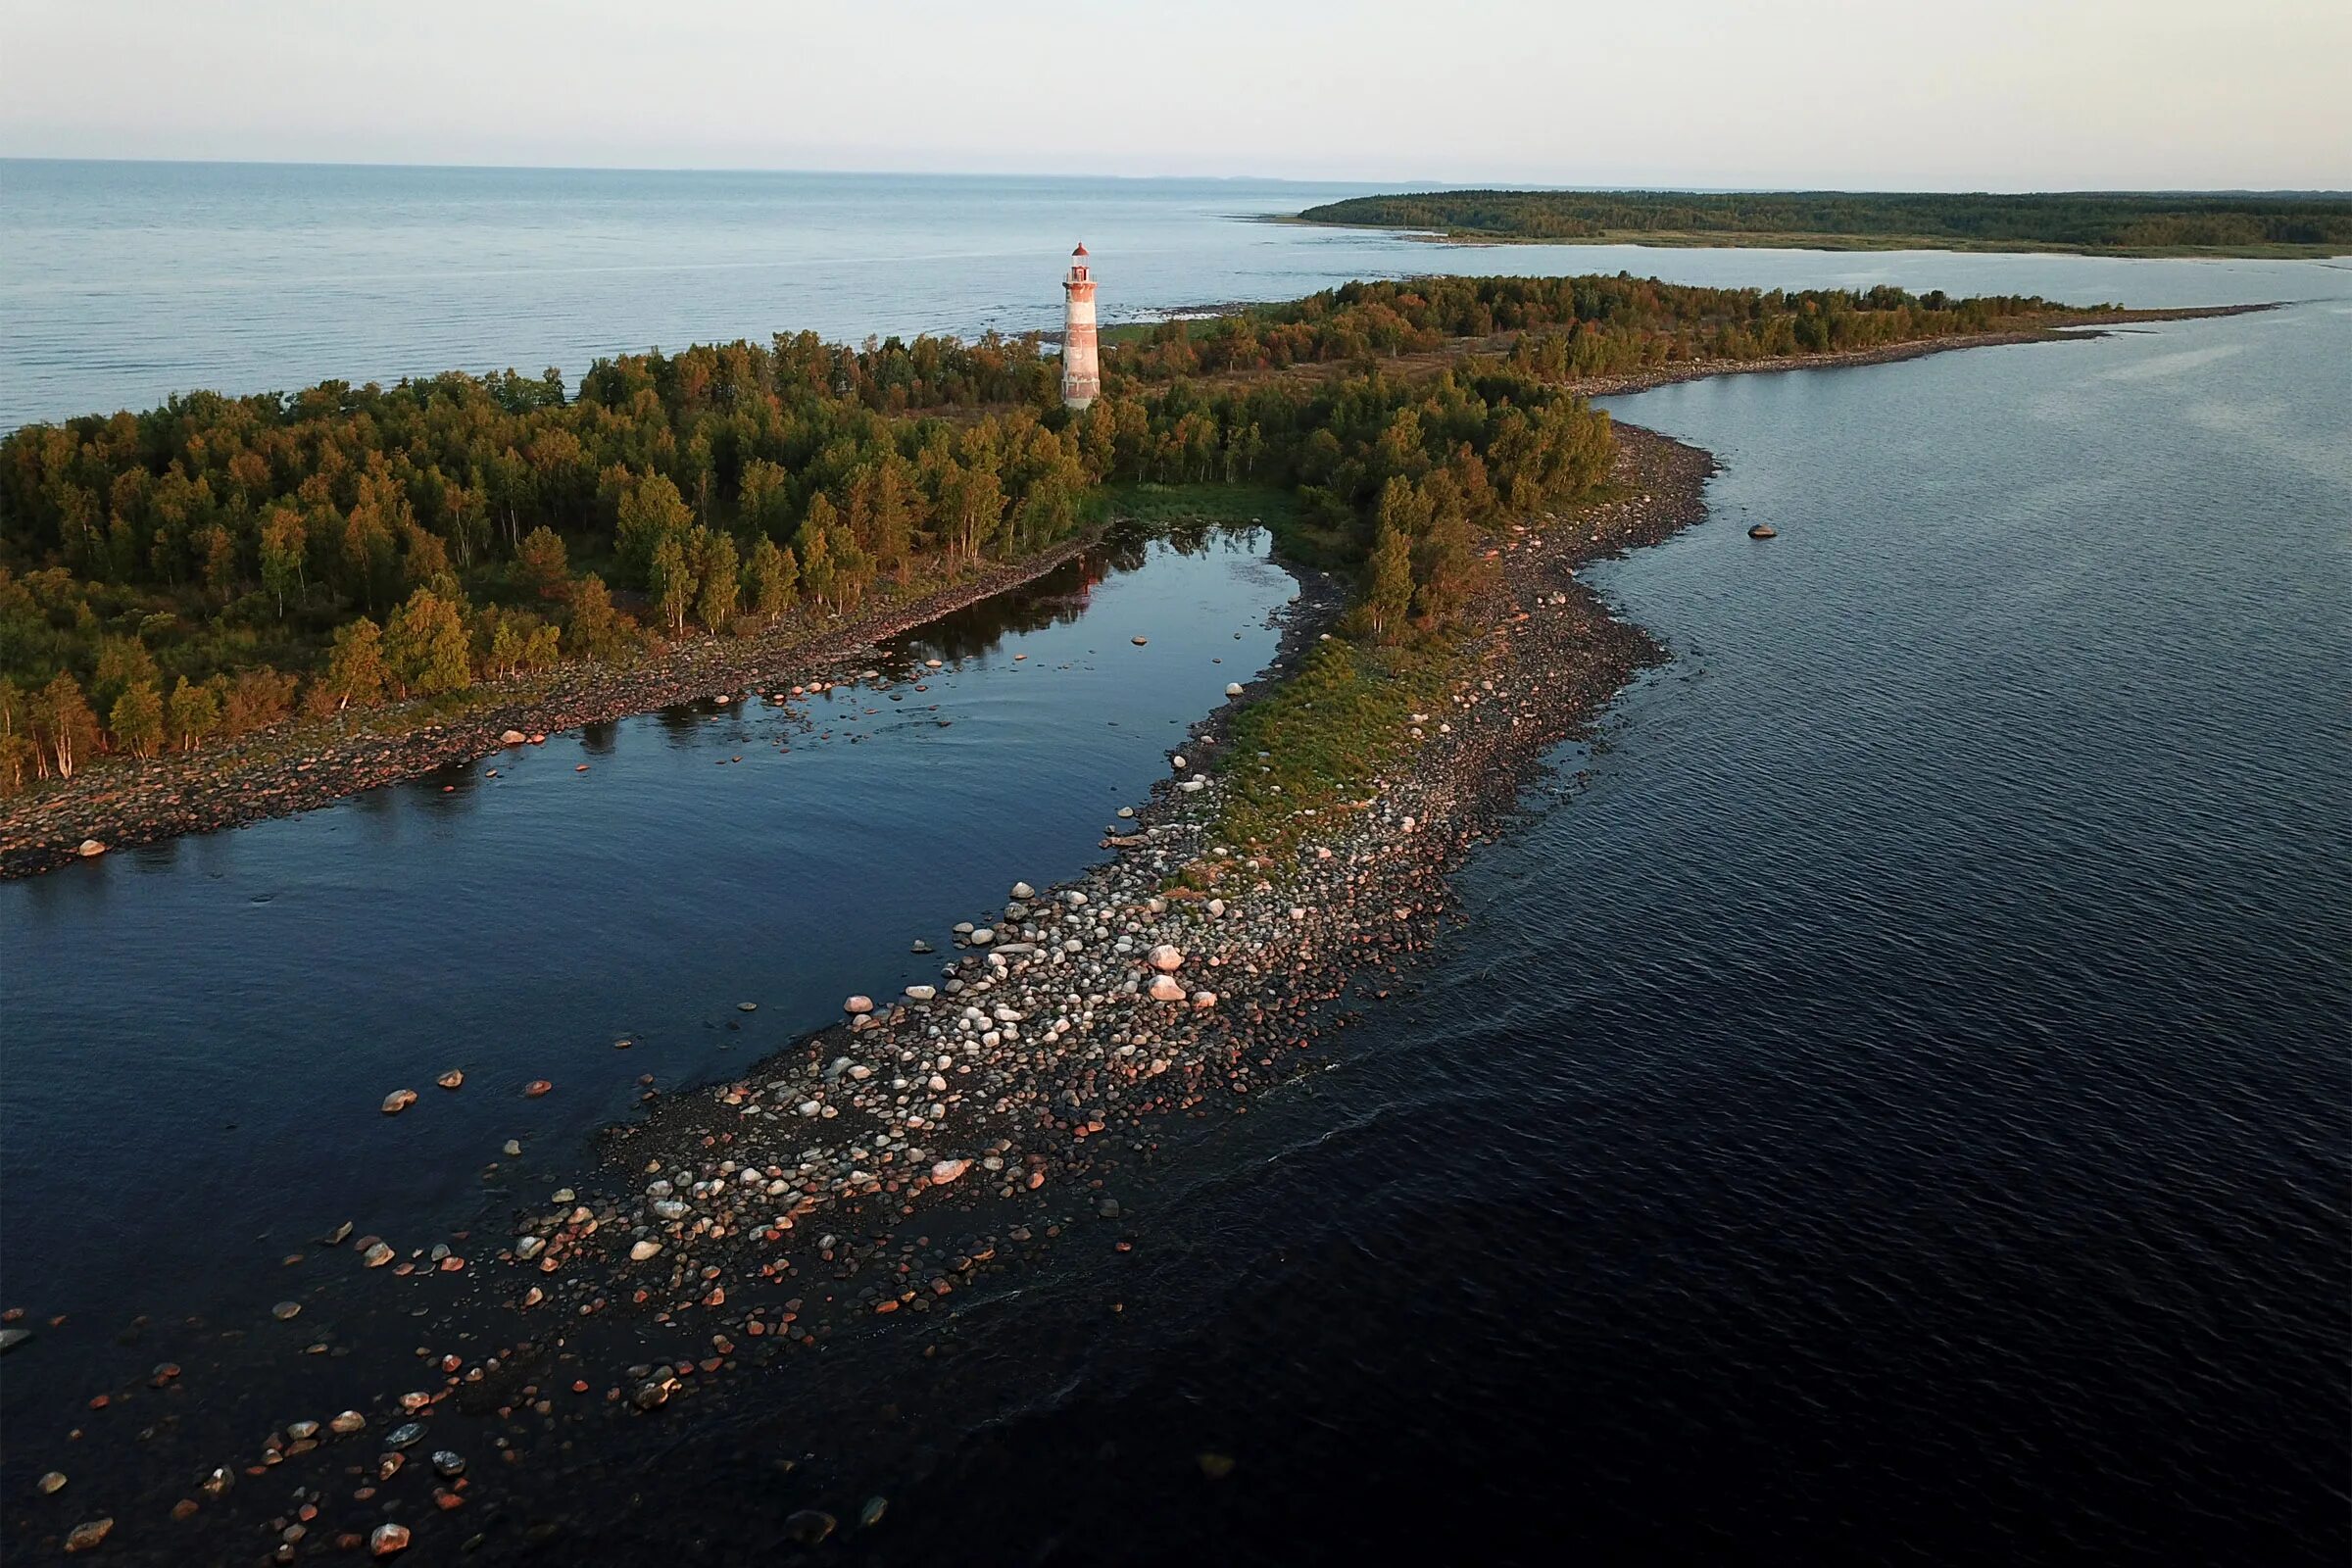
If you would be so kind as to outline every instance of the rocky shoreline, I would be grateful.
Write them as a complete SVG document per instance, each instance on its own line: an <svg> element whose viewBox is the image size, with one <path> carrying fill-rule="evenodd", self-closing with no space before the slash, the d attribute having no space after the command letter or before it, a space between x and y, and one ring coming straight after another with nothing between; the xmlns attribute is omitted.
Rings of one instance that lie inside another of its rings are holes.
<svg viewBox="0 0 2352 1568"><path fill-rule="evenodd" d="M712 1089L655 1100L644 1119L608 1129L596 1166L513 1212L510 1227L422 1244L340 1235L320 1240L322 1261L347 1257L297 1309L335 1313L362 1355L316 1396L319 1411L270 1433L257 1453L211 1453L105 1485L126 1525L106 1555L159 1562L264 1547L285 1561L332 1547L489 1560L630 1528L600 1468L649 1411L705 1397L807 1351L891 1336L920 1317L924 1356L952 1349L955 1298L1087 1226L1117 1238L1121 1174L1149 1158L1169 1118L1238 1113L1445 930L1450 871L1503 821L1551 748L1588 728L1661 649L1578 581L1585 563L1664 539L1703 516L1709 455L1637 427L1621 426L1615 500L1512 525L1442 705L1411 718L1411 750L1348 808L1323 810L1297 847L1262 862L1213 836L1226 776L1253 760L1224 760L1231 721L1293 667L1345 603L1339 583L1304 577L1274 663L1187 735L1162 783L1103 839L1115 856L1060 888L1012 887L1003 907L976 912L935 979L895 998L848 999L846 1018ZM167 1399L240 1380L233 1334L212 1363L192 1348L151 1387ZM818 1494L777 1526L787 1546L855 1528L857 1498ZM63 1544L74 1518L12 1508L20 1539Z"/></svg>
<svg viewBox="0 0 2352 1568"><path fill-rule="evenodd" d="M512 732L533 737L648 712L670 705L853 661L871 645L1037 579L1086 551L1100 535L1090 530L1019 562L988 569L948 587L815 630L795 624L756 638L695 638L629 665L572 664L546 681L515 684L510 694L458 717L393 735L306 724L263 731L223 751L112 762L62 785L36 789L0 805L0 880L41 874L76 858L85 840L114 850L312 810L349 795L496 753Z"/></svg>

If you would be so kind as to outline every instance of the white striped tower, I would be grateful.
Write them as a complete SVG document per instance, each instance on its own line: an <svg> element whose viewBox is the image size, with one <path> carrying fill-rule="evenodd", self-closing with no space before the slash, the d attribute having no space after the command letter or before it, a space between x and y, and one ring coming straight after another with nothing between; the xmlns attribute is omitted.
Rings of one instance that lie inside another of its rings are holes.
<svg viewBox="0 0 2352 1568"><path fill-rule="evenodd" d="M1080 412L1090 407L1101 391L1095 302L1096 282L1091 278L1086 248L1082 243L1073 251L1073 260L1063 285L1065 292L1065 326L1063 335L1061 394L1066 407Z"/></svg>

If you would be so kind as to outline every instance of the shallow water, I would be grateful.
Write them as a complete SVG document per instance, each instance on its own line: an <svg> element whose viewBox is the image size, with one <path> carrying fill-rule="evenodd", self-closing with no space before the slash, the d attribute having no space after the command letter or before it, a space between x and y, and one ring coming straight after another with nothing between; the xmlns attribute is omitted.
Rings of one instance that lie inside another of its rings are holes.
<svg viewBox="0 0 2352 1568"><path fill-rule="evenodd" d="M9 1055L0 1160L9 1199L0 1298L47 1313L258 1312L275 1298L277 1258L341 1222L403 1236L464 1223L482 1200L483 1179L561 1182L594 1128L634 1112L642 1073L665 1091L725 1076L827 1021L853 991L887 998L943 961L908 952L917 937L945 951L953 921L986 916L1016 878L1048 884L1099 858L1102 830L1167 772L1166 748L1274 652L1268 616L1296 591L1255 531L1111 548L884 646L872 665L886 677L780 706L746 696L571 732L302 815L113 855L0 888ZM425 1098L397 1117L378 1106L402 1086ZM450 1066L467 1075L455 1094L431 1083ZM525 1102L521 1087L544 1077L556 1092Z"/></svg>

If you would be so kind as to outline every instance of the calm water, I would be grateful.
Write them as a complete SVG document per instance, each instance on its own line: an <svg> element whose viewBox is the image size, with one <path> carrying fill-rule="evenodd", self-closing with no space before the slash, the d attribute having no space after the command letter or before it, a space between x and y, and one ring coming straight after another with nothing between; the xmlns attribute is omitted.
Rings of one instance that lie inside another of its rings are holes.
<svg viewBox="0 0 2352 1568"><path fill-rule="evenodd" d="M1446 249L1233 222L1240 187L0 166L9 248L0 387L14 418L148 401L169 385L259 386L455 365L578 365L606 349L744 332L1043 325L1065 236L1131 235L1122 311L1291 292L1384 270L1635 270L1718 283L1896 282L2154 304L2297 299L2295 310L2111 337L1664 389L1614 407L1724 457L1706 527L1595 574L1675 655L1460 880L1464 924L1411 997L1372 1004L1245 1118L1170 1125L1154 1178L1122 1180L1130 1254L1089 1231L962 1305L953 1367L879 1334L579 1454L563 1505L595 1519L610 1561L739 1560L769 1549L783 1510L891 1496L888 1524L841 1546L880 1561L1352 1561L1412 1544L1432 1558L2342 1562L2347 1546L2348 1148L2352 612L2352 273L2327 266L1901 255ZM628 1109L636 1076L707 1078L913 969L906 942L1086 860L1107 812L1160 774L1160 740L1272 647L1263 616L1290 589L1244 546L1221 543L1101 581L944 631L932 693L658 715L300 818L0 885L6 1298L89 1318L9 1357L7 1424L50 1441L109 1364L121 1315L267 1303L289 1238L346 1217L465 1214L507 1136L532 1188L578 1166L587 1130ZM429 1098L396 1121L371 1107L401 1082ZM457 1097L423 1081L452 1063L473 1075ZM815 1455L782 1486L774 1455Z"/></svg>
<svg viewBox="0 0 2352 1568"><path fill-rule="evenodd" d="M984 914L1014 880L1056 881L1096 858L1103 826L1166 773L1165 747L1272 654L1268 614L1296 590L1257 535L1120 548L889 645L874 667L888 679L789 704L709 703L566 734L307 814L122 853L0 890L9 1047L0 1164L10 1202L0 1244L0 1298L56 1312L260 1311L277 1298L276 1259L346 1219L385 1235L466 1223L493 1164L495 1187L560 1185L594 1128L632 1112L643 1073L664 1089L724 1076L837 1016L843 998L934 978L940 959L910 954L915 937L946 949L952 922ZM401 1086L430 1097L396 1119L378 1108ZM456 1095L430 1083L449 1066L467 1074ZM526 1103L520 1087L542 1077L558 1092Z"/></svg>
<svg viewBox="0 0 2352 1568"><path fill-rule="evenodd" d="M808 329L844 341L874 334L1058 328L1061 261L1080 239L1096 254L1105 322L1195 304L1290 298L1349 279L1444 270L1551 274L1625 270L1697 283L1824 285L1883 282L2162 306L2311 294L2310 269L2252 263L2112 263L2074 258L1645 250L1627 247L1438 247L1388 234L1235 221L1239 216L1284 215L1368 187L1274 182L425 169L0 161L0 426L156 404L172 392L288 390L331 377L357 382L446 370L559 368L573 379L599 355Z"/></svg>
<svg viewBox="0 0 2352 1568"><path fill-rule="evenodd" d="M1358 1560L1412 1544L1430 1559L2342 1563L2349 1544L2352 1138L2352 750L2343 698L2352 659L2352 306L2342 300L2275 317L2193 323L2088 344L1983 351L1878 368L1689 384L1612 405L1724 456L1709 525L1598 573L1608 595L1673 645L1676 661L1625 701L1600 754L1560 758L1584 782L1534 791L1529 820L1461 877L1466 922L1412 1003L1376 1006L1298 1082L1168 1157L1161 1186L1134 1197L1147 1262L1075 1265L1055 1298L1076 1348L1056 1352L1010 1315L984 1323L982 1356L1040 1369L898 1506L910 1523L881 1555L911 1563L976 1539L1014 1558L1054 1539L1160 1562ZM1222 1484L1194 1468L1204 1450L1239 1461ZM925 1462L918 1435L900 1433L901 1473Z"/></svg>

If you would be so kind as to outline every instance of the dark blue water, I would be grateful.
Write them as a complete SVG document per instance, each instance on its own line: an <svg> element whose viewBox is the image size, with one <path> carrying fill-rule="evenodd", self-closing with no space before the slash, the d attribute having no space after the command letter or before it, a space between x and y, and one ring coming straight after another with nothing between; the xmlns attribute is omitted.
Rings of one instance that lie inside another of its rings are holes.
<svg viewBox="0 0 2352 1568"><path fill-rule="evenodd" d="M1675 661L1624 701L1599 752L1570 751L1525 822L1460 877L1463 924L1416 999L1372 1008L1295 1083L1165 1156L1161 1183L1130 1197L1144 1260L1088 1257L1048 1301L975 1321L973 1360L1004 1375L993 1414L933 1462L906 1437L898 1463L920 1471L878 1556L911 1562L977 1541L998 1560L1344 1561L1402 1552L1432 1560L2341 1563L2348 1544L2352 1009L2352 763L2342 679L2352 664L2352 422L2342 391L2352 321L2341 304L2076 344L1974 352L1886 368L1689 384L1611 405L1724 457L1707 525L1596 573L1611 598L1671 644Z"/></svg>
<svg viewBox="0 0 2352 1568"><path fill-rule="evenodd" d="M1412 994L1373 1004L1243 1117L1169 1124L1152 1175L1122 1177L1124 1254L1090 1231L960 1306L952 1363L885 1334L774 1376L579 1461L572 1506L608 1510L610 1561L694 1559L696 1541L770 1544L776 1511L891 1495L889 1522L841 1553L906 1561L1717 1560L2342 1562L2352 1287L2345 669L2352 667L2352 272L2322 265L1433 247L1226 222L1211 196L1120 185L1134 200L1133 308L1287 293L1380 270L1615 270L1724 283L1896 282L2151 304L2307 300L2295 310L2111 337L1663 389L1614 407L1723 456L1708 525L1595 575L1675 655L1459 880L1461 927ZM8 1359L9 1425L53 1440L86 1395L120 1317L267 1303L276 1256L311 1226L455 1215L576 1169L589 1128L631 1107L635 1077L707 1078L906 973L906 941L1084 862L1107 812L1160 774L1159 739L1266 655L1263 612L1289 590L1247 557L1211 554L1104 580L1080 622L958 633L931 693L806 705L816 727L736 704L645 719L305 817L0 886L0 1252L9 1302L80 1314ZM1023 208L1001 181L943 183L923 203L852 187L841 252L798 269L760 261L824 203L771 183L717 203L695 176L631 176L634 206L564 176L7 167L6 420L151 400L163 388L546 361L743 331L1046 324L1061 231L1119 206L1090 187ZM427 1099L396 1121L372 1106L402 1083ZM775 1455L822 1454L785 1488Z"/></svg>
<svg viewBox="0 0 2352 1568"><path fill-rule="evenodd" d="M284 1288L277 1259L345 1220L385 1235L441 1234L475 1217L485 1190L563 1185L595 1128L635 1113L643 1074L663 1090L724 1077L838 1016L848 994L894 995L940 964L908 951L917 937L945 950L952 922L985 914L1016 879L1047 885L1100 858L1102 828L1166 773L1166 747L1273 653L1268 617L1297 585L1266 560L1263 534L1119 546L884 647L871 680L781 706L746 696L571 732L300 816L113 855L0 888L8 1046L0 1148L8 1205L0 1240L0 1301L84 1317L100 1339L133 1313L260 1315ZM398 1117L381 1113L384 1096L406 1086L425 1098ZM455 1094L431 1081L452 1066L467 1076ZM557 1089L527 1102L521 1088L539 1078Z"/></svg>

